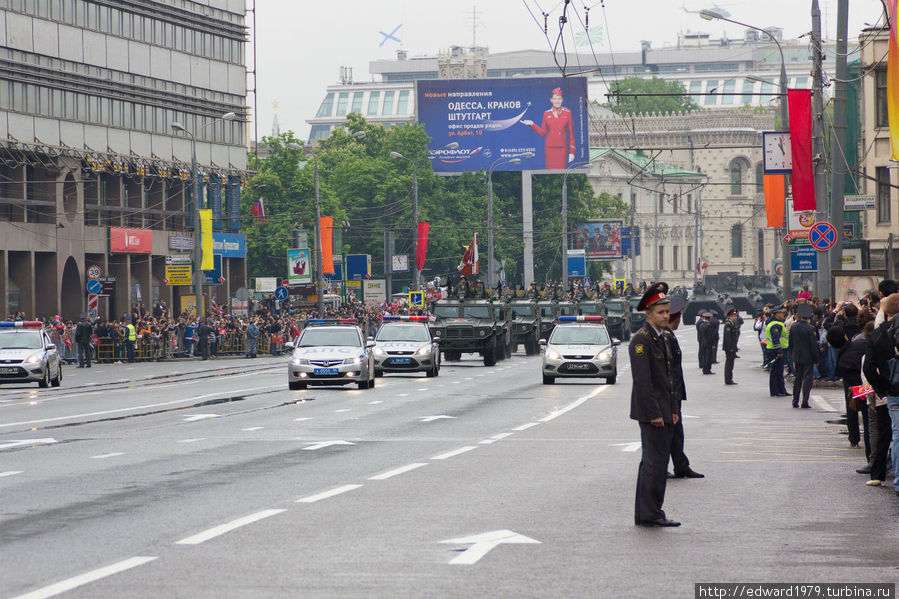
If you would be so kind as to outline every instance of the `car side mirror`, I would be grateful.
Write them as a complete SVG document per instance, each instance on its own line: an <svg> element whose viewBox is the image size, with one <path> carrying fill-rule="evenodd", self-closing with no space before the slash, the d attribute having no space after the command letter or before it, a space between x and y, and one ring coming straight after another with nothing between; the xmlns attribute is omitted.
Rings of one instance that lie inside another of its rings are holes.
<svg viewBox="0 0 899 599"><path fill-rule="evenodd" d="M287 342L284 344L284 348L291 350L292 350L295 348L295 344L292 342Z"/></svg>
<svg viewBox="0 0 899 599"><path fill-rule="evenodd" d="M620 340L614 340L613 338L612 343L612 345L615 346L620 346L621 343Z"/></svg>
<svg viewBox="0 0 899 599"><path fill-rule="evenodd" d="M439 344L441 340L440 336L435 336L432 341Z"/></svg>
<svg viewBox="0 0 899 599"><path fill-rule="evenodd" d="M539 339L538 344L538 345L542 346L546 346L547 344L547 340L545 339Z"/></svg>
<svg viewBox="0 0 899 599"><path fill-rule="evenodd" d="M57 348L58 347L54 344L52 343L47 345L47 350L56 350Z"/></svg>
<svg viewBox="0 0 899 599"><path fill-rule="evenodd" d="M374 337L372 336L368 336L367 338L367 342L372 342L374 341Z"/></svg>
<svg viewBox="0 0 899 599"><path fill-rule="evenodd" d="M368 338L370 339L366 342L365 347L368 349L375 348L376 344L372 338Z"/></svg>

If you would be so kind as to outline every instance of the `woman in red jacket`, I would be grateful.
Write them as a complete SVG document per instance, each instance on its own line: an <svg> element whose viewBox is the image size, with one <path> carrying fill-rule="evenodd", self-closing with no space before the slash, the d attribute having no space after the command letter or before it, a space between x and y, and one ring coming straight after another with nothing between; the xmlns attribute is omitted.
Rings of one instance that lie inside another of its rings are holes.
<svg viewBox="0 0 899 599"><path fill-rule="evenodd" d="M575 151L575 144L573 130L573 116L570 110L562 106L563 99L561 88L556 88L552 91L551 100L552 108L544 112L542 123L538 128L533 121L524 118L521 122L545 138L545 153L546 169L565 169L568 163L574 159Z"/></svg>

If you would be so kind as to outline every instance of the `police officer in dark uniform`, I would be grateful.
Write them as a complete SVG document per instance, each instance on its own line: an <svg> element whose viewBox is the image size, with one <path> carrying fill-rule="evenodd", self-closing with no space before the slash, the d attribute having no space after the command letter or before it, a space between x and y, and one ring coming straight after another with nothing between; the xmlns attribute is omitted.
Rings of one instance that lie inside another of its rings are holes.
<svg viewBox="0 0 899 599"><path fill-rule="evenodd" d="M710 364L717 364L717 354L720 337L719 332L721 323L718 319L718 314L715 312L710 312L711 316L709 320L710 328L710 345L709 349L710 357Z"/></svg>
<svg viewBox="0 0 899 599"><path fill-rule="evenodd" d="M678 413L681 413L680 407L682 402L686 400L686 390L682 367L682 353L674 331L679 327L681 320L681 314L687 302L682 296L675 296L670 299L669 310L669 325L662 333L668 345L672 358L671 362L674 379L674 389L678 402ZM704 475L692 470L689 460L684 451L684 434L683 421L681 417L674 426L674 433L672 438L671 457L674 467L674 474L668 473L667 478L704 478Z"/></svg>
<svg viewBox="0 0 899 599"><path fill-rule="evenodd" d="M701 314L702 319L697 328L700 345L700 365L702 369L702 374L707 375L716 374L711 371L713 360L715 337L717 337L717 326L713 326L712 320L713 312L706 311Z"/></svg>
<svg viewBox="0 0 899 599"><path fill-rule="evenodd" d="M705 311L703 311L698 313L698 319L695 326L696 330L698 345L698 361L700 369L705 370L705 356L704 339L705 331L708 325L707 321L704 319Z"/></svg>
<svg viewBox="0 0 899 599"><path fill-rule="evenodd" d="M733 379L733 371L738 349L738 341L740 333L740 328L738 323L739 315L736 308L731 308L727 314L727 320L724 327L723 342L722 346L725 353L725 360L724 377L726 385L736 385Z"/></svg>
<svg viewBox="0 0 899 599"><path fill-rule="evenodd" d="M679 522L668 519L662 508L665 493L667 472L675 426L679 420L679 404L674 388L674 378L670 348L664 338L664 331L668 324L669 311L668 286L664 283L655 283L649 287L636 308L646 313L646 324L630 339L629 352L633 381L630 418L638 421L641 433L642 457L638 472L635 503L635 524L645 526L679 527Z"/></svg>

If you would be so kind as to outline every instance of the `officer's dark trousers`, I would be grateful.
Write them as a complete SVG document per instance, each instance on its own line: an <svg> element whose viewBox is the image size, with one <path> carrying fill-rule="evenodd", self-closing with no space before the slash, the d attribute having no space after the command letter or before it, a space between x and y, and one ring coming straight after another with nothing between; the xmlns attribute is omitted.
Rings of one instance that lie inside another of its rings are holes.
<svg viewBox="0 0 899 599"><path fill-rule="evenodd" d="M711 374L711 369L713 361L713 350L712 346L705 346L703 350L703 360L702 364L703 374Z"/></svg>
<svg viewBox="0 0 899 599"><path fill-rule="evenodd" d="M771 360L769 368L769 387L770 395L774 396L779 395L785 395L786 391L783 370L783 357L782 353L778 358L774 350L770 350L769 357Z"/></svg>
<svg viewBox="0 0 899 599"><path fill-rule="evenodd" d="M795 363L794 368L795 375L793 383L793 406L799 405L801 393L802 405L808 405L810 394L812 388L814 377L813 378L814 364Z"/></svg>
<svg viewBox="0 0 899 599"><path fill-rule="evenodd" d="M202 356L202 360L207 360L209 356L209 337L200 337L198 350Z"/></svg>
<svg viewBox="0 0 899 599"><path fill-rule="evenodd" d="M682 418L680 418L677 424L673 426L672 442L670 455L674 470L675 475L681 475L690 469L690 463L684 451L684 442L685 438Z"/></svg>
<svg viewBox="0 0 899 599"><path fill-rule="evenodd" d="M655 427L647 422L640 422L642 449L642 457L638 471L635 506L635 523L664 518L666 513L662 510L667 480L667 470L674 431L674 427L670 425Z"/></svg>
<svg viewBox="0 0 899 599"><path fill-rule="evenodd" d="M90 343L84 343L78 342L78 357L79 367L85 367L83 366L91 367L91 347Z"/></svg>
<svg viewBox="0 0 899 599"><path fill-rule="evenodd" d="M126 349L127 363L133 363L135 360L135 341L127 340L125 341Z"/></svg>
<svg viewBox="0 0 899 599"><path fill-rule="evenodd" d="M733 374L736 352L732 351L726 351L725 356L724 377L725 383L733 382Z"/></svg>

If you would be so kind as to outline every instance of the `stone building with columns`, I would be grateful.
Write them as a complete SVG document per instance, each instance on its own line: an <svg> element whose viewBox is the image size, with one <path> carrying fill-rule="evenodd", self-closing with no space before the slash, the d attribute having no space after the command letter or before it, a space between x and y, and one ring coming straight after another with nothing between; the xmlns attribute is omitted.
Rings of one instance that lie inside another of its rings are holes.
<svg viewBox="0 0 899 599"><path fill-rule="evenodd" d="M140 3L114 0L100 3L83 0L46 0L42 2L5 1L0 9L0 238L0 317L22 311L28 317L62 316L71 320L86 310L86 281L92 275L107 279L106 290L115 292L100 299L99 315L118 317L140 302L149 308L156 299L164 299L177 310L181 296L190 294L190 287L170 285L166 277L166 256L189 252L192 216L190 185L191 144L188 137L170 128L175 121L195 135L203 204L212 209L220 248L240 246L240 186L247 167L246 138L245 6L243 0L163 0ZM221 274L207 290L219 304L227 304L232 292L246 281L245 260L238 250L221 253ZM236 113L236 120L222 120L226 113Z"/></svg>

